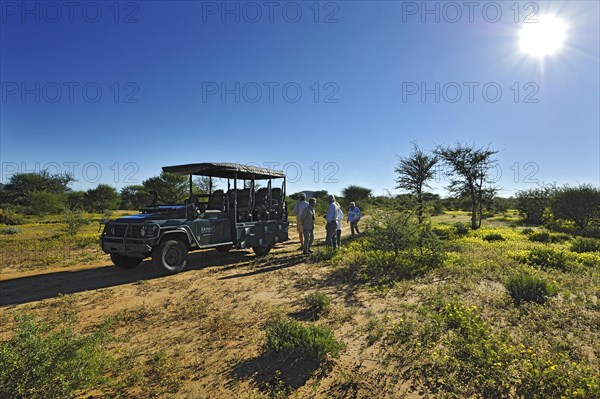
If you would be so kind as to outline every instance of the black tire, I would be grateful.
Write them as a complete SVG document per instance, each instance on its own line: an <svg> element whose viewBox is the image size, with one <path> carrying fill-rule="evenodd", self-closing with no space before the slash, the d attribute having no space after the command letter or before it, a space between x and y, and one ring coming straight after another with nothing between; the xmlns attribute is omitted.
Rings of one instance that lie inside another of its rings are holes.
<svg viewBox="0 0 600 399"><path fill-rule="evenodd" d="M133 257L128 256L115 253L110 253L111 260L115 266L121 269L130 269L134 268L138 266L143 262L143 258Z"/></svg>
<svg viewBox="0 0 600 399"><path fill-rule="evenodd" d="M216 250L221 253L226 253L230 251L232 249L232 245L226 245L224 246L220 246L216 247Z"/></svg>
<svg viewBox="0 0 600 399"><path fill-rule="evenodd" d="M255 254L260 257L262 256L266 256L270 251L271 250L271 246L256 246L252 248Z"/></svg>
<svg viewBox="0 0 600 399"><path fill-rule="evenodd" d="M152 254L152 261L156 269L162 273L169 274L174 274L183 271L187 264L187 256L188 252L187 247L182 241L175 239L173 240L166 240L153 249Z"/></svg>

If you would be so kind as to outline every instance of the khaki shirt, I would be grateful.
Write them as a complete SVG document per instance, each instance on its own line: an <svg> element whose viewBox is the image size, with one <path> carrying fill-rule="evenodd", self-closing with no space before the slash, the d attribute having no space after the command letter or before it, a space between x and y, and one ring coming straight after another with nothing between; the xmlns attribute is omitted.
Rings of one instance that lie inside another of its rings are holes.
<svg viewBox="0 0 600 399"><path fill-rule="evenodd" d="M315 208L309 205L309 206L305 208L300 218L304 230L314 230L315 210Z"/></svg>

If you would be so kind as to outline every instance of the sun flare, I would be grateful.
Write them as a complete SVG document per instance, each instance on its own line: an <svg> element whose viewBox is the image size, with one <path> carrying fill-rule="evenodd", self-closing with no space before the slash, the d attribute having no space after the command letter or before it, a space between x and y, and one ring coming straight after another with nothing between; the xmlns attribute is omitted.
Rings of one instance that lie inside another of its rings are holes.
<svg viewBox="0 0 600 399"><path fill-rule="evenodd" d="M522 51L529 55L540 58L555 54L563 45L566 38L567 25L564 21L552 15L538 16L537 22L525 23L523 28L520 33L520 47Z"/></svg>

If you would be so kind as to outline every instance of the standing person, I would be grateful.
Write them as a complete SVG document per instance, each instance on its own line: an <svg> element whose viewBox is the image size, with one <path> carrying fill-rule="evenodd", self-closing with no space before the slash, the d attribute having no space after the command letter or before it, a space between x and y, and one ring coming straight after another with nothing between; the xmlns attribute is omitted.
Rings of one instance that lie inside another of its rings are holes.
<svg viewBox="0 0 600 399"><path fill-rule="evenodd" d="M304 236L303 254L309 254L313 252L310 248L311 248L313 242L314 236L314 229L315 211L316 199L311 197L306 208L305 208L300 216L300 220L304 230L303 232Z"/></svg>
<svg viewBox="0 0 600 399"><path fill-rule="evenodd" d="M338 227L337 225L338 211L339 207L335 201L334 195L329 195L328 198L329 206L326 213L325 217L327 222L326 229L326 245L335 249L337 242L337 231Z"/></svg>
<svg viewBox="0 0 600 399"><path fill-rule="evenodd" d="M300 248L297 250L304 250L304 245L303 226L301 221L301 217L303 212L310 204L306 201L306 193L299 193L299 200L293 208L292 213L296 216L297 224L297 229L299 236L300 244Z"/></svg>
<svg viewBox="0 0 600 399"><path fill-rule="evenodd" d="M355 229L357 234L361 234L358 228L358 223L360 219L362 216L362 214L360 210L355 204L355 202L351 202L348 211L348 221L350 224L352 237L354 237L355 233Z"/></svg>
<svg viewBox="0 0 600 399"><path fill-rule="evenodd" d="M337 236L336 234L337 246L339 248L341 248L341 244L342 226L344 215L340 205L336 202L337 208L338 206L337 221Z"/></svg>

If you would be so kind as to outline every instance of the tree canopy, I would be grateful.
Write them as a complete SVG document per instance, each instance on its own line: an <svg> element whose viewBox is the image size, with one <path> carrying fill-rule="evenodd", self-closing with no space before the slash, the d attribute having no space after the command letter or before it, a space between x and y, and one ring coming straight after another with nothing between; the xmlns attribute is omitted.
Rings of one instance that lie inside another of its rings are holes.
<svg viewBox="0 0 600 399"><path fill-rule="evenodd" d="M494 187L489 174L491 170L496 167L497 162L493 157L498 151L492 150L489 146L484 148L476 148L474 144L465 144L458 142L454 147L448 146L439 146L435 152L450 168L450 182L448 188L449 191L459 196L466 195L471 199L471 229L478 229L481 225L482 209L485 201L492 198L499 189Z"/></svg>

